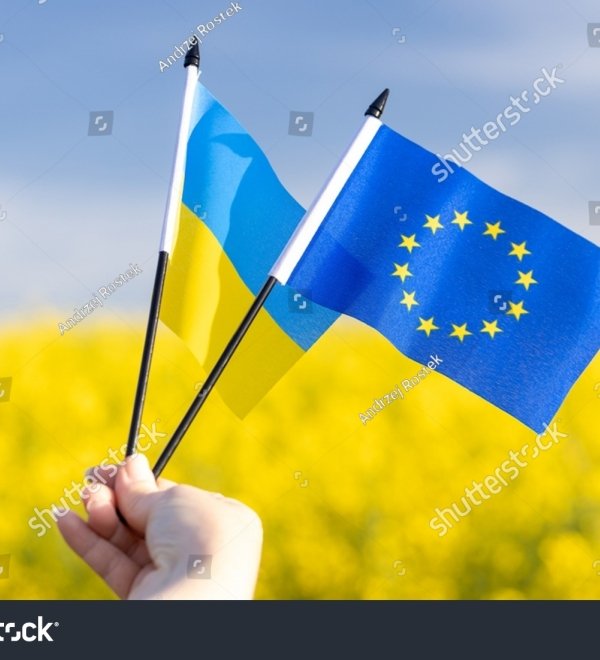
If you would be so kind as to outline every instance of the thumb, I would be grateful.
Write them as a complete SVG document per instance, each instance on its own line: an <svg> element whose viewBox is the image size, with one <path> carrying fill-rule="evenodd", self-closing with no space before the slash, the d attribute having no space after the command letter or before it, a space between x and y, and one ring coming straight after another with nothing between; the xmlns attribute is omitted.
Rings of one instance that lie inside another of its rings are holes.
<svg viewBox="0 0 600 660"><path fill-rule="evenodd" d="M124 465L118 472L115 484L116 498L119 509L133 529L142 534L145 532L150 513L160 492L147 458L142 454L136 454L127 458Z"/></svg>

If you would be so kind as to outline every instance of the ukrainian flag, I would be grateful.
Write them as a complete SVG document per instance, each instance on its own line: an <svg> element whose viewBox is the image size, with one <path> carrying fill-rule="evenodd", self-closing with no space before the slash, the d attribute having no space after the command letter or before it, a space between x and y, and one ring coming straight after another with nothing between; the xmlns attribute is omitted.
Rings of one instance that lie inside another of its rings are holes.
<svg viewBox="0 0 600 660"><path fill-rule="evenodd" d="M183 340L203 367L208 370L213 366L267 277L271 268L305 211L281 185L262 150L233 117L202 85L198 84L188 145L185 177L176 243L171 253L160 315L161 320ZM307 302L290 289L277 285L216 387L227 404L239 416L245 415L319 338L337 317L336 313Z"/></svg>

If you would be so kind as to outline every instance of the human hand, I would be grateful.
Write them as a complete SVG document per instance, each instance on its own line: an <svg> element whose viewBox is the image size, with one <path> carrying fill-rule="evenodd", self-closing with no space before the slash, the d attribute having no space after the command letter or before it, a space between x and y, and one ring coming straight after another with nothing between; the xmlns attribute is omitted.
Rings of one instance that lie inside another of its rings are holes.
<svg viewBox="0 0 600 660"><path fill-rule="evenodd" d="M93 472L100 481L89 487L84 501L88 515L87 523L71 511L58 518L58 527L68 544L122 599L252 599L258 573L262 544L262 525L256 513L240 502L210 492L160 479L156 482L145 455L138 454L127 459L114 476L115 467L110 465L111 475L100 467ZM211 558L211 565L205 567L207 578L197 579L187 577L192 554ZM129 528L119 521L116 511L117 507L128 522Z"/></svg>

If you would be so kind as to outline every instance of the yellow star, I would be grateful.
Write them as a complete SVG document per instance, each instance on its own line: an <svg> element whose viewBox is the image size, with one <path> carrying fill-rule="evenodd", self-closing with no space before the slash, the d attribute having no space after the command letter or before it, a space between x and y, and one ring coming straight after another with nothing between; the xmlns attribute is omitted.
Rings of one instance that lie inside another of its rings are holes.
<svg viewBox="0 0 600 660"><path fill-rule="evenodd" d="M424 319L419 317L420 324L417 330L420 331L424 331L429 338L431 331L440 329L434 325L434 318L433 316L429 319Z"/></svg>
<svg viewBox="0 0 600 660"><path fill-rule="evenodd" d="M510 251L508 256L516 256L521 262L525 255L529 255L532 253L526 249L526 241L520 244L516 244L511 242L512 250Z"/></svg>
<svg viewBox="0 0 600 660"><path fill-rule="evenodd" d="M513 315L518 321L522 315L530 313L523 308L524 300L518 303L514 303L508 300L510 306L510 310L505 314L509 315Z"/></svg>
<svg viewBox="0 0 600 660"><path fill-rule="evenodd" d="M497 324L499 322L496 320L489 322L483 320L484 327L479 331L484 333L488 333L493 340L496 333L503 332L501 328L499 328Z"/></svg>
<svg viewBox="0 0 600 660"><path fill-rule="evenodd" d="M493 224L485 222L487 228L483 235L490 235L495 241L499 234L507 233L502 229L501 229L500 225L500 221L496 222L498 223Z"/></svg>
<svg viewBox="0 0 600 660"><path fill-rule="evenodd" d="M410 293L403 290L403 299L400 304L405 305L410 313L411 307L419 304L415 298L416 292Z"/></svg>
<svg viewBox="0 0 600 660"><path fill-rule="evenodd" d="M462 232L466 225L474 224L467 218L468 211L463 213L458 213L456 210L454 211L455 217L451 222L451 224L458 224Z"/></svg>
<svg viewBox="0 0 600 660"><path fill-rule="evenodd" d="M402 241L399 247L405 247L411 253L414 247L421 247L415 239L416 233L408 237L401 234Z"/></svg>
<svg viewBox="0 0 600 660"><path fill-rule="evenodd" d="M395 272L390 275L397 276L401 278L403 283L407 277L412 275L408 269L409 264L407 263L403 265L399 265L394 263L395 268Z"/></svg>
<svg viewBox="0 0 600 660"><path fill-rule="evenodd" d="M467 323L465 323L460 326L453 324L451 324L453 328L453 332L448 336L453 337L457 337L462 343L465 337L474 334L467 330Z"/></svg>
<svg viewBox="0 0 600 660"><path fill-rule="evenodd" d="M527 291L530 285L539 283L533 278L533 270L528 271L530 272L524 273L518 270L519 278L515 283L520 284L524 286Z"/></svg>
<svg viewBox="0 0 600 660"><path fill-rule="evenodd" d="M436 231L444 227L440 222L440 215L434 216L433 217L426 214L427 222L423 226L430 229L435 236Z"/></svg>

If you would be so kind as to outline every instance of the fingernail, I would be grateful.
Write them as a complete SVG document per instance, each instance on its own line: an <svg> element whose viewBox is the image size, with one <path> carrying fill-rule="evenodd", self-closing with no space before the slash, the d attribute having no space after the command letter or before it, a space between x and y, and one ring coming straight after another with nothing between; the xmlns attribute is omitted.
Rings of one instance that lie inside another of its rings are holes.
<svg viewBox="0 0 600 660"><path fill-rule="evenodd" d="M136 453L127 458L126 469L129 476L134 479L146 479L148 475L149 463L145 455Z"/></svg>
<svg viewBox="0 0 600 660"><path fill-rule="evenodd" d="M69 509L63 507L55 506L53 508L53 513L54 513L56 517L60 517L61 518L65 516L69 511Z"/></svg>
<svg viewBox="0 0 600 660"><path fill-rule="evenodd" d="M95 482L99 481L98 480L95 474L96 467L91 467L87 469L86 469L83 476Z"/></svg>

